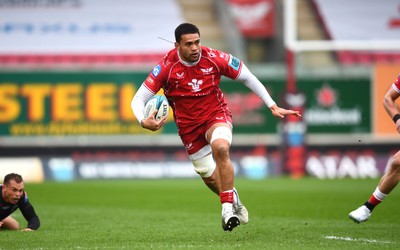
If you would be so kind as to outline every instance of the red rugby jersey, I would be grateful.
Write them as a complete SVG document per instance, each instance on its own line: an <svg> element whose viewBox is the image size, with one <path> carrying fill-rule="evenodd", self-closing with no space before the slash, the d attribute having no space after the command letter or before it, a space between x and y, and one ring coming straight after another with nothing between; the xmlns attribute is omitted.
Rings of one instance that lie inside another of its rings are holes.
<svg viewBox="0 0 400 250"><path fill-rule="evenodd" d="M399 93L400 93L400 73L398 77L396 80L392 85L393 88Z"/></svg>
<svg viewBox="0 0 400 250"><path fill-rule="evenodd" d="M242 61L227 53L202 46L201 49L201 59L194 65L186 65L180 60L176 49L171 50L159 63L151 72L144 82L145 86L155 94L162 88L174 112L174 117L180 134L188 133L205 122L216 114L222 114L227 116L231 116L231 112L228 107L223 94L219 86L222 75L235 80L239 75L242 65Z"/></svg>

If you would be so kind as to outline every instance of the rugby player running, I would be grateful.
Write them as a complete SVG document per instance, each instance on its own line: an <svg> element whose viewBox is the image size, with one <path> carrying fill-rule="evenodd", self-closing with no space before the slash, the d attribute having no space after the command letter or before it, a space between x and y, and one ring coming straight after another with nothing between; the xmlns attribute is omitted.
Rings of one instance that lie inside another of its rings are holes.
<svg viewBox="0 0 400 250"><path fill-rule="evenodd" d="M144 117L144 109L146 102L162 88L174 114L174 119L178 129L178 133L194 166L194 169L200 176L211 191L219 195L222 206L222 229L229 232L234 228L249 221L248 211L239 199L238 191L234 187L234 171L230 157L230 148L232 141L232 114L228 106L223 93L219 87L221 76L223 76L242 82L262 99L271 111L273 115L279 118L283 118L288 115L301 116L299 112L278 107L264 86L249 70L242 61L228 53L202 46L200 40L200 31L195 25L188 23L182 23L175 30L175 48L170 51L166 55L152 71L145 80L132 99L131 106L136 117L143 128L153 131L160 129L166 122L166 117L156 122L154 116L157 111L148 117Z"/></svg>

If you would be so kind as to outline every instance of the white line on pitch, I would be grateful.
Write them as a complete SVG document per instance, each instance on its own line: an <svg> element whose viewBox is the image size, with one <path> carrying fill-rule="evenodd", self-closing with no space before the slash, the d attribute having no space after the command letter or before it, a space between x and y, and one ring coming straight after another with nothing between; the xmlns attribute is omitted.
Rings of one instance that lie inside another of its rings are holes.
<svg viewBox="0 0 400 250"><path fill-rule="evenodd" d="M354 241L370 243L387 244L394 244L398 242L386 241L382 241L370 239L356 238L347 237L333 236L326 236L323 238L328 239L336 240L349 241Z"/></svg>

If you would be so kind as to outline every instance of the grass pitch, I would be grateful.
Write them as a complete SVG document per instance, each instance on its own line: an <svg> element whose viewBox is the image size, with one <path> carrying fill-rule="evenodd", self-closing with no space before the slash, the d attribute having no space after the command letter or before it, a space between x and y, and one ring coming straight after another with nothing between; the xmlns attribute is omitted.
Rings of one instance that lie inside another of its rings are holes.
<svg viewBox="0 0 400 250"><path fill-rule="evenodd" d="M47 182L42 184L25 184L29 197L41 220L41 227L37 232L0 231L0 249L253 249L400 249L400 193L396 188L374 212L369 221L361 224L357 224L348 219L348 213L363 203L375 188L379 180L353 180L349 179L335 180L321 180L310 178L295 180L287 178L271 178L264 180L237 179L235 184L250 214L250 223L237 228L232 232L223 232L221 225L221 208L218 197L209 191L200 179L170 180L81 181L68 183ZM24 227L26 223L19 211L14 216Z"/></svg>

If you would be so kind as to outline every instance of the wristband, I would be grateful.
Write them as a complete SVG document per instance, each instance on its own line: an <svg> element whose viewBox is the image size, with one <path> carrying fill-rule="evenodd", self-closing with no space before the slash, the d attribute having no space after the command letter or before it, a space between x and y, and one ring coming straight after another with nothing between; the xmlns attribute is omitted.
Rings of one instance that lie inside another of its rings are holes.
<svg viewBox="0 0 400 250"><path fill-rule="evenodd" d="M398 122L396 121L399 120L400 118L400 114L395 114L392 119L394 122L394 123Z"/></svg>

